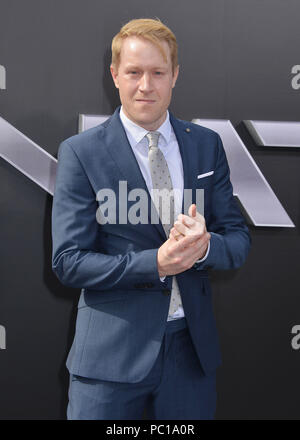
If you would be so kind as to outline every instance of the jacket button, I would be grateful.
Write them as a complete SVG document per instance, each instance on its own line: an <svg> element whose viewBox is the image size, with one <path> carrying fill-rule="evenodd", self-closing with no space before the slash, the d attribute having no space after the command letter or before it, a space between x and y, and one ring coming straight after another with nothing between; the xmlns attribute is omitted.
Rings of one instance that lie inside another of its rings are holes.
<svg viewBox="0 0 300 440"><path fill-rule="evenodd" d="M167 296L171 294L171 290L169 289L164 289L163 288L162 293Z"/></svg>

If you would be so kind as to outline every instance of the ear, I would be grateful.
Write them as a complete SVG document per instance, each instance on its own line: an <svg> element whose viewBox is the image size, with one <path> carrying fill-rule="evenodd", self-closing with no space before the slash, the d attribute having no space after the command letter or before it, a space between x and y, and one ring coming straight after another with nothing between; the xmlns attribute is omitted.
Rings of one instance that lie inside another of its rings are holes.
<svg viewBox="0 0 300 440"><path fill-rule="evenodd" d="M110 71L116 88L119 88L118 77L118 72L114 67L112 64L110 67Z"/></svg>
<svg viewBox="0 0 300 440"><path fill-rule="evenodd" d="M179 65L177 65L174 72L173 77L172 84L172 88L174 88L178 77L179 71Z"/></svg>

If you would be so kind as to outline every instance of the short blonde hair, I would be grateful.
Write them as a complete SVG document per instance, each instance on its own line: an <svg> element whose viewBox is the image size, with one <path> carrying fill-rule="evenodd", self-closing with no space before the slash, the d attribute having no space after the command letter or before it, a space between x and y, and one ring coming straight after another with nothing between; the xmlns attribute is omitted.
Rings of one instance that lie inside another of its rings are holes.
<svg viewBox="0 0 300 440"><path fill-rule="evenodd" d="M165 60L167 60L166 54L161 44L161 41L166 41L170 48L172 66L173 74L178 64L178 51L176 38L173 32L158 19L133 19L123 26L118 33L114 37L112 41L112 64L114 68L118 69L119 65L122 45L124 39L131 36L135 36L147 39L156 45L161 52Z"/></svg>

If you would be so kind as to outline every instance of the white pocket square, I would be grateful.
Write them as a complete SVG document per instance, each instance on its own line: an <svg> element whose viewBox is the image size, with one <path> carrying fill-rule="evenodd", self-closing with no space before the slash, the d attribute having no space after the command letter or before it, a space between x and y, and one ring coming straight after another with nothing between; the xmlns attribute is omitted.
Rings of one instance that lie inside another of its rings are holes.
<svg viewBox="0 0 300 440"><path fill-rule="evenodd" d="M214 174L214 171L212 171L202 174L198 175L197 178L198 179L200 179Z"/></svg>

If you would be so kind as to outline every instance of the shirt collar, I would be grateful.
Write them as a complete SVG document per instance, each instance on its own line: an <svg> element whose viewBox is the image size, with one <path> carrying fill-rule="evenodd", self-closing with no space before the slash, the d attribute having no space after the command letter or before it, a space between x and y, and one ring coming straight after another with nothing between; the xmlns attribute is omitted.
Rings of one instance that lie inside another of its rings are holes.
<svg viewBox="0 0 300 440"><path fill-rule="evenodd" d="M124 112L121 105L120 114L120 118L126 132L129 136L135 143L135 145L139 143L145 136L149 131L140 126L136 124L127 117ZM169 143L171 135L171 125L169 116L169 112L167 110L167 116L165 120L161 126L157 130L162 136L167 146L168 142Z"/></svg>

